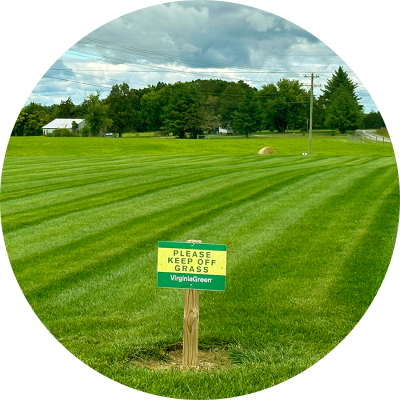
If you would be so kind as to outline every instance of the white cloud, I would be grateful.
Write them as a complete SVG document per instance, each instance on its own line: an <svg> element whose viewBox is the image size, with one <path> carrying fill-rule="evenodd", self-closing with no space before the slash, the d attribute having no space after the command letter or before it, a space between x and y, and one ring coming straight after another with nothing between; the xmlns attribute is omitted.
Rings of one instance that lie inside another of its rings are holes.
<svg viewBox="0 0 400 400"><path fill-rule="evenodd" d="M55 64L71 68L74 72L51 71L52 79L44 79L42 84L38 84L28 100L48 104L58 103L70 95L75 103L80 103L86 94L99 89L105 96L112 85L127 82L130 87L139 89L159 82L172 83L178 80L187 81L201 78L242 79L258 89L262 84L275 82L284 77L305 81L304 74L313 72L322 74L317 83L324 83L339 66L346 64L339 58L317 57L321 54L334 54L327 46L312 35L298 26L273 14L233 3L206 1L185 1L148 7L125 15L109 22L90 33L87 37L109 42L80 41L72 49L89 52L91 59L86 55L75 56L70 51L62 57L63 61ZM245 68L240 75L226 72L239 66ZM188 68L197 74L185 74ZM261 68L260 73L255 74L257 68ZM288 71L279 75L276 71ZM264 71L275 71L268 75Z"/></svg>
<svg viewBox="0 0 400 400"><path fill-rule="evenodd" d="M285 19L283 21L283 27L284 29L289 31L294 30L302 30L302 28L295 24Z"/></svg>
<svg viewBox="0 0 400 400"><path fill-rule="evenodd" d="M250 26L254 29L259 32L265 32L276 27L276 20L273 16L262 14L258 12L253 13L253 14L246 18L246 20Z"/></svg>

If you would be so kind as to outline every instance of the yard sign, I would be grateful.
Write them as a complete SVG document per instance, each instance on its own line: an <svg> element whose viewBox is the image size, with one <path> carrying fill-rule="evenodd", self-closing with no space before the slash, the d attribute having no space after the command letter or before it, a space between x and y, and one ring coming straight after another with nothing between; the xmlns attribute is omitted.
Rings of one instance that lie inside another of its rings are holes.
<svg viewBox="0 0 400 400"><path fill-rule="evenodd" d="M159 242L158 253L157 278L157 287L205 290L224 291L226 284L226 245L218 244L214 244L179 242Z"/></svg>

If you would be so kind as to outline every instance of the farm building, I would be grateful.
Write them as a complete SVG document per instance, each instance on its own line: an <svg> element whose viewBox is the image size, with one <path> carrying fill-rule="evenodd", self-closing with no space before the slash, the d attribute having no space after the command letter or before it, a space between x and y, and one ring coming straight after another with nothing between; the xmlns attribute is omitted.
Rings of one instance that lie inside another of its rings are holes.
<svg viewBox="0 0 400 400"><path fill-rule="evenodd" d="M220 133L231 135L233 133L233 129L231 128L227 128L227 129L219 127L217 133L218 133L222 134Z"/></svg>
<svg viewBox="0 0 400 400"><path fill-rule="evenodd" d="M74 118L70 119L56 119L46 125L42 127L43 131L43 135L46 135L53 132L56 129L68 129L72 131L72 125L73 121L78 125L77 129L81 129L85 126L85 122L84 119L79 119Z"/></svg>

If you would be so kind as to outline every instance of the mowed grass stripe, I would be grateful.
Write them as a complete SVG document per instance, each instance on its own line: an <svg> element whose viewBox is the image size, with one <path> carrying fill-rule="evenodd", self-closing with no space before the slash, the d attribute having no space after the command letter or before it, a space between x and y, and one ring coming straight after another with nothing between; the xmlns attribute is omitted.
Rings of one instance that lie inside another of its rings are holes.
<svg viewBox="0 0 400 400"><path fill-rule="evenodd" d="M292 208L291 219L292 223L286 226L274 223L274 210L268 210L268 217L260 218L258 227L250 222L247 235L243 232L240 237L245 240L227 245L229 249L235 247L236 253L230 252L226 295L238 300L230 305L236 309L249 310L248 305L239 304L242 298L247 297L256 310L259 305L263 309L262 301L260 296L268 285L270 274L276 274L277 269L282 271L281 284L277 287L278 291L283 289L286 279L302 281L310 272L315 280L308 288L304 287L303 300L305 305L314 303L310 300L317 295L312 295L313 289L321 294L328 281L326 267L344 257L344 252L334 253L338 248L337 242L348 241L348 236L341 237L344 223L335 230L330 226L328 216L332 215L334 221L350 221L355 218L352 228L356 237L358 232L355 227L360 227L360 222L352 209L348 214L339 208L335 207L337 186L332 186L329 191L317 193L323 202L310 209L306 207L314 199L307 199L303 207L301 195L298 199L302 207ZM370 185L371 178L374 185L369 193L374 194L376 189L380 189L384 192L395 193L399 186L393 185L387 189L384 184L392 182L397 173L394 165L388 172L386 167L371 174L358 179L354 185L343 187L340 192L347 200L346 193L352 193L354 188L360 188L366 184ZM367 207L357 208L357 198L354 206L362 217L365 212L370 213L369 221L377 216ZM370 200L369 208L377 209L376 202ZM331 235L324 235L324 231L331 232L336 240L332 240ZM333 253L329 253L330 243L335 245ZM315 259L311 263L310 255L314 255ZM321 238L325 238L326 243L321 243ZM287 223L287 219L283 217L282 221ZM317 251L323 247L323 252ZM211 316L210 321L216 320ZM316 266L315 261L321 263ZM317 276L321 272L321 279ZM274 296L274 300L281 300ZM315 225L321 228L316 230ZM216 327L212 326L210 332ZM222 326L229 321L224 321ZM231 286L232 292L228 291Z"/></svg>
<svg viewBox="0 0 400 400"><path fill-rule="evenodd" d="M153 170L157 170L157 163L149 163L143 160L141 162L127 168L123 166L116 165L108 170L98 167L95 173L88 170L83 170L81 175L69 173L61 174L53 176L57 174L46 174L40 179L31 179L27 181L12 183L3 182L2 197L3 201L29 195L34 195L38 193L44 193L47 191L59 190L65 188L71 188L80 187L94 181L101 182L106 182L109 180L124 178L129 178L133 176L142 175L143 171ZM158 169L171 170L176 168L183 172L192 167L193 164L201 160L197 157L189 160L186 158L168 158L168 165L162 164ZM225 164L219 160L215 161L215 156L214 159L210 159L207 168L219 166L223 166ZM202 161L203 169L206 164L204 158Z"/></svg>
<svg viewBox="0 0 400 400"><path fill-rule="evenodd" d="M322 294L325 287L321 276L316 278L310 275L309 269L303 270L297 267L295 281L281 278L285 271L269 269L268 283L263 292L258 285L251 297L244 294L237 303L226 304L227 299L224 294L201 293L202 324L200 340L208 335L218 337L229 332L235 332L235 338L240 342L242 350L236 352L235 357L241 362L236 369L241 374L256 373L266 377L253 386L261 389L287 379L299 373L323 357L346 333L337 327L349 328L345 313L334 317L328 313L324 299L318 291L318 285L322 284ZM158 290L148 283L148 272L143 275L128 273L132 266L127 265L123 268L76 282L83 292L79 293L74 288L61 290L59 299L61 309L53 306L54 297L46 298L49 309L43 314L53 317L49 323L51 331L63 336L61 342L74 352L81 354L81 358L90 365L117 380L137 388L142 381L150 378L145 370L127 369L123 375L119 366L131 353L132 343L139 345L148 345L162 338L173 341L180 337L180 325L170 323L181 319L182 301L177 290ZM166 378L175 387L181 379L176 374L167 373L163 375L151 374L153 384L160 394L159 387ZM286 230L281 236L286 236L287 240L275 254L283 255L287 244L300 236L297 229L291 233ZM388 183L381 179L387 166L373 174L371 193L379 189L376 182ZM252 304L256 300L259 307L257 314L261 325L254 326L254 319L245 298ZM234 309L236 317L230 325L225 325L224 306L230 310ZM137 257L137 265L151 265L154 261L151 256L152 248L146 257ZM355 183L356 187L365 187L365 182L372 182L369 175ZM199 380L191 377L193 390L200 390L202 386ZM161 321L157 317L161 307L169 317ZM57 311L69 312L65 319L57 318ZM221 373L218 380L232 379L232 375ZM107 297L107 285L112 287L113 298ZM259 264L256 272L264 274L263 264ZM73 312L67 305L77 299ZM161 392L165 395L171 394L169 386ZM235 386L233 393L241 393L243 389ZM310 266L305 258L299 267ZM210 389L203 398L208 398L214 392ZM347 199L347 192L343 191L340 195ZM212 386L215 378L208 376ZM323 182L332 177L324 175ZM97 296L90 292L97 288ZM283 307L275 307L283 300ZM106 315L100 311L108 307ZM316 215L319 221L325 215ZM98 287L96 281L104 282ZM317 204L312 209L319 210ZM304 312L309 308L309 316ZM91 352L86 351L90 344ZM150 297L145 294L150 290ZM321 336L326 338L321 343ZM334 208L340 212L335 203ZM149 391L147 383L144 388ZM326 230L321 228L321 234Z"/></svg>
<svg viewBox="0 0 400 400"><path fill-rule="evenodd" d="M282 318L282 313L303 320L304 324L310 326L317 326L301 316L301 312L313 310L313 305L319 307L319 313L307 315L312 318L317 318L322 325L321 312L336 312L338 303L328 302L329 290L337 284L337 279L341 281L348 258L352 258L353 249L358 246L370 224L374 219L388 195L396 192L397 186L393 180L395 168L389 170L379 169L366 176L360 177L351 185L337 193L325 197L321 206L308 210L306 218L299 218L296 224L292 224L272 241L262 236L262 232L256 232L265 246L256 246L250 256L240 257L238 261L232 260L236 265L227 284L232 286L232 292L227 291L226 305L219 311L223 316L230 307L248 314L250 305L242 306L237 301L242 298L249 298L253 312L260 312L260 324L265 323L264 317L273 326L277 325L273 317ZM359 192L360 196L352 196L352 207L344 208L340 198L349 200L349 194L354 193L354 189L364 188L368 182L368 190ZM383 197L379 202L370 201L377 190L383 190ZM354 239L341 235L344 226L354 234ZM354 325L354 319L347 319L347 328ZM315 338L308 331L307 336L312 342ZM363 193L369 195L366 203ZM293 332L288 328L288 335L292 336ZM248 238L251 244L257 241ZM251 342L251 331L247 334ZM290 296L286 295L290 287ZM327 230L330 235L323 235ZM207 320L214 321L212 316ZM330 236L336 237L334 242ZM364 268L372 268L369 264ZM245 314L238 319L245 318ZM222 324L229 324L228 320Z"/></svg>
<svg viewBox="0 0 400 400"><path fill-rule="evenodd" d="M196 157L171 157L167 160L169 165L165 165L165 159L161 161L164 165L158 166L156 162L148 163L148 156L145 159L135 160L134 164L128 169L124 166L115 165L107 170L102 169L100 164L94 172L89 169L83 169L81 174L74 174L69 171L62 168L62 174L58 168L58 174L50 174L46 172L40 175L41 179L34 179L31 177L27 180L11 182L9 176L15 176L15 174L8 175L3 173L2 182L2 200L13 199L17 197L26 196L30 194L42 193L47 190L46 186L54 190L62 189L64 184L67 188L80 186L95 179L98 181L106 181L110 178L115 179L129 177L133 175L140 175L143 171L152 170L152 171L163 168L169 169L178 168L183 171L187 168L192 168L194 162L196 165L196 169L213 168L217 166L232 166L232 160L224 157L220 158ZM258 160L251 156L250 161L253 168L255 164L264 162L263 158L258 157ZM281 165L282 161L277 158L278 162L270 161L270 165L276 164ZM243 164L243 159L237 159L237 165ZM306 163L313 162L316 160L310 159L304 159ZM45 164L46 160L44 158L42 164ZM288 159L286 163L291 163Z"/></svg>
<svg viewBox="0 0 400 400"><path fill-rule="evenodd" d="M256 138L240 140L236 139L197 140L193 141L170 139L136 139L113 140L101 138L60 138L32 137L11 137L7 148L6 157L19 156L87 156L88 154L102 156L135 155L139 154L162 155L169 154L192 155L220 155L229 154L244 155L257 154L260 149L267 146L273 147L279 156L298 155L308 151L308 137L294 139L286 138L282 140L277 137L271 138ZM353 143L342 137L337 137L332 140L314 138L313 142L315 147L315 153L324 156L341 155L394 155L392 146L388 144L376 143Z"/></svg>
<svg viewBox="0 0 400 400"><path fill-rule="evenodd" d="M106 204L99 213L96 207L42 223L41 235L37 235L36 226L29 226L13 231L5 236L7 247L14 256L13 258L20 258L35 253L40 250L44 251L78 239L102 231L106 228L128 221L136 216L145 215L153 210L159 210L159 203L156 199L160 196L170 198L168 207L164 208L164 212L180 204L200 196L205 192L204 187L196 182L178 186L152 193L148 196L139 197L119 202L117 207L113 204ZM225 186L224 192L229 189L232 181L235 186L235 180L240 183L240 179L253 180L263 176L265 170L259 170L258 175L254 172L250 175L245 175L236 172L228 181L222 174L206 181L210 187L218 188L221 183ZM294 174L299 173L294 170Z"/></svg>
<svg viewBox="0 0 400 400"><path fill-rule="evenodd" d="M393 249L398 223L399 193L396 165L394 157L260 157L246 155L220 158L213 156L187 156L168 155L152 169L151 160L133 176L102 182L100 174L90 182L75 188L51 190L51 185L42 185L44 192L7 200L7 225L27 212L26 226L4 236L13 244L7 246L18 282L38 316L61 343L81 360L107 376L126 385L159 395L180 398L226 398L261 390L290 378L315 363L342 340L364 312L380 285ZM149 353L182 340L183 290L156 288L157 244L159 240L183 241L190 238L212 243L225 243L228 247L227 291L221 293L201 292L200 343L217 347L220 343L230 343L229 355L235 365L222 371L149 371L130 362L140 348ZM168 188L156 189L166 175L171 182ZM132 198L123 200L124 184L137 186L126 188ZM119 200L118 207L112 208L112 191ZM23 194L24 182L11 189ZM45 244L32 252L36 240ZM46 214L45 202L50 205L51 216ZM134 166L127 159L124 166ZM140 194L143 189L155 191ZM82 160L82 167L91 160Z"/></svg>
<svg viewBox="0 0 400 400"><path fill-rule="evenodd" d="M85 237L59 246L36 252L33 246L24 257L16 258L13 262L14 270L20 282L31 279L32 274L40 271L32 272L31 267L37 264L40 259L43 264L48 256L53 262L45 271L47 278L43 277L40 288L42 293L47 280L60 284L56 277L72 270L73 280L77 273L81 279L85 273L92 274L94 268L106 268L118 259L148 243L154 244L169 231L182 230L182 227L195 223L203 215L208 215L210 210L198 207L194 214L192 209L194 204L188 203L179 208L174 206L168 209L155 212L106 228L101 232L91 232ZM242 182L233 186L238 193L232 192L224 198L220 197L214 208L220 210L226 207L233 207L240 202L246 201L255 196L259 197L265 195L265 187L261 187L255 179L246 184ZM216 191L201 196L197 196L199 203L212 204L203 201L207 198L216 198ZM125 241L121 244L120 236L133 238L131 243ZM92 253L96 254L96 262L84 255ZM222 195L226 194L225 188L217 190ZM276 190L287 182L278 182ZM46 230L46 233L50 239L54 236ZM146 226L152 226L150 232L146 231ZM24 245L17 241L21 249L25 249ZM8 240L10 235L6 235L6 243ZM23 237L25 244L28 238ZM72 259L68 266L65 264ZM298 180L297 176L291 180ZM12 254L16 254L15 247ZM252 187L253 191L246 190ZM101 262L96 264L100 257ZM234 201L230 195L234 195ZM15 238L21 238L20 234ZM39 290L36 284L35 290ZM26 287L25 293L29 292ZM33 236L33 240L38 238Z"/></svg>
<svg viewBox="0 0 400 400"><path fill-rule="evenodd" d="M39 195L24 196L16 199L2 202L2 216L3 232L7 233L19 228L21 224L25 226L30 224L63 215L76 210L88 209L105 204L111 200L117 202L138 195L150 192L155 188L160 189L174 184L185 179L191 180L208 178L223 173L215 171L215 166L208 168L197 168L198 172L193 176L190 168L186 171L180 170L174 174L167 167L161 171L151 169L147 174L142 173L139 180L138 174L124 178L116 178L100 184L96 181L81 187L78 192L75 187L66 189L59 189L43 192ZM253 171L259 168L267 168L273 173L277 173L272 170L275 166L265 164L261 166L254 165ZM224 169L224 174L241 170L241 165L234 168ZM206 175L198 171L212 170L212 174ZM189 179L184 177L185 172L190 175ZM364 162L372 161L365 158ZM289 163L286 168L293 164Z"/></svg>
<svg viewBox="0 0 400 400"><path fill-rule="evenodd" d="M32 272L29 267L40 261L44 262L48 256L52 259L52 266L46 271L47 277L41 283L40 287L42 292L48 280L57 284L66 283L57 281L57 276L62 277L66 271L70 271L72 275L68 279L73 281L77 274L81 279L86 274L91 274L96 270L105 268L121 258L127 257L126 253L132 253L137 246L142 246L148 243L156 243L161 234L165 234L168 229L172 229L173 232L192 222L199 221L201 215L210 215L210 210L206 210L185 218L185 208L176 210L174 206L169 212L158 212L153 215L147 215L142 218L126 222L100 232L91 233L90 236L57 247L56 252L54 248L34 254L27 258L16 259L13 264L16 273L21 281L29 280ZM255 194L244 196L239 199L231 202L231 197L227 196L224 203L220 204L215 209L223 209L228 205L233 208L240 202L249 201ZM85 260L85 254L96 253L97 261L100 256L101 262L96 264L91 258ZM132 242L121 245L119 239L121 235L125 237L132 237ZM258 185L253 183L258 190L255 195L261 197L265 195L265 190ZM145 226L152 226L152 230L156 232L154 239L150 233L146 234ZM154 227L153 220L158 221L163 228ZM176 223L172 227L167 224L170 219ZM67 266L65 265L71 257L73 261ZM34 291L40 290L37 284ZM213 197L216 193L212 193L208 196ZM301 186L302 182L296 184Z"/></svg>
<svg viewBox="0 0 400 400"><path fill-rule="evenodd" d="M97 268L94 273L90 274L82 273L74 278L76 278L76 283L80 282L78 287L82 287L83 283L84 282L88 281L89 286L93 286L93 280L98 281L103 274L103 270L106 274L106 275L110 274L112 269L110 266L105 265L104 268ZM132 264L127 268L132 268L134 264L135 275L137 276L146 277L147 282L151 281L151 277L148 272L153 270L151 268L146 270L146 268L138 270L138 266L134 263L130 263ZM64 281L59 285L53 285L52 289L54 290L56 286L61 290L62 288L62 293L69 288L74 287L68 284L68 282ZM137 258L137 254L141 252L141 245L132 250L129 255L133 257L134 259ZM69 270L67 264L69 260L67 259L60 263L60 267L66 266L63 271L64 273ZM84 257L85 252L82 254L70 254L69 257L71 259ZM46 290L40 292L40 297L48 298L49 294L50 293ZM46 261L46 257L40 256L36 261L42 260L42 263ZM88 249L87 254L93 254L97 249ZM52 280L57 282L59 278L51 273ZM55 256L52 261L53 263L58 259ZM113 259L112 262L117 262L122 260ZM143 278L138 281L143 283ZM132 290L136 290L135 287L131 287ZM53 271L48 270L48 274ZM31 298L30 294L27 298ZM155 252L155 249L150 250ZM206 221L202 221L203 224ZM103 261L107 262L107 259ZM21 276L19 280L21 282ZM32 277L28 278L32 280ZM102 297L104 294L102 292ZM29 291L26 292L29 294ZM99 267L98 265L95 267Z"/></svg>

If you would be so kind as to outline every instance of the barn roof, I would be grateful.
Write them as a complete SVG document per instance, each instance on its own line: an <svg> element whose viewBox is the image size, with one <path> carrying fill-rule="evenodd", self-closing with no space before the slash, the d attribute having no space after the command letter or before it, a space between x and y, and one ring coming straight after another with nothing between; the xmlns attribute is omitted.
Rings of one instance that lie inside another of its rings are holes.
<svg viewBox="0 0 400 400"><path fill-rule="evenodd" d="M46 125L41 128L44 129L58 129L65 128L69 129L72 128L72 122L74 121L78 124L85 120L81 119L71 118L73 119L56 119Z"/></svg>

